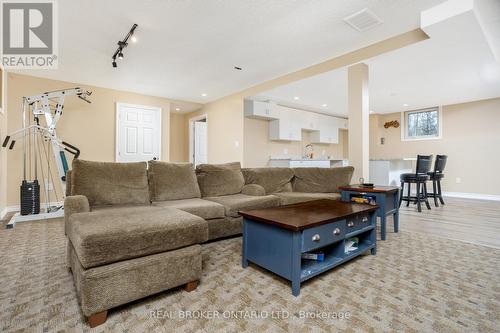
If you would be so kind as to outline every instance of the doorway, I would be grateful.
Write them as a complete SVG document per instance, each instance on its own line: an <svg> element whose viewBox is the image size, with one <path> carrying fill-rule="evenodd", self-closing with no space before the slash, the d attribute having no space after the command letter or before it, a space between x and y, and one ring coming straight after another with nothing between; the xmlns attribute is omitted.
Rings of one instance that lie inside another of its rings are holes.
<svg viewBox="0 0 500 333"><path fill-rule="evenodd" d="M162 133L161 108L160 108L120 103L116 103L116 153L115 160L118 162L134 162L154 160L161 160L161 143Z"/></svg>
<svg viewBox="0 0 500 333"><path fill-rule="evenodd" d="M190 161L195 167L200 164L204 164L208 162L208 158L207 129L208 126L207 115L203 115L196 117L189 119L189 127L190 131L189 135L190 139Z"/></svg>

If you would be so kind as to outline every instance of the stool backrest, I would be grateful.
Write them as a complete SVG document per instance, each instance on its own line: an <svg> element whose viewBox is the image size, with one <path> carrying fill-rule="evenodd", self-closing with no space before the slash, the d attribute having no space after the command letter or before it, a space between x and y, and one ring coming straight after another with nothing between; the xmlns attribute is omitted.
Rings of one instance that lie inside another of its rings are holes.
<svg viewBox="0 0 500 333"><path fill-rule="evenodd" d="M432 162L433 155L419 155L417 156L416 173L419 174L426 174L431 170Z"/></svg>
<svg viewBox="0 0 500 333"><path fill-rule="evenodd" d="M437 155L436 158L434 168L434 172L438 173L442 173L443 172L446 165L447 159L447 155Z"/></svg>

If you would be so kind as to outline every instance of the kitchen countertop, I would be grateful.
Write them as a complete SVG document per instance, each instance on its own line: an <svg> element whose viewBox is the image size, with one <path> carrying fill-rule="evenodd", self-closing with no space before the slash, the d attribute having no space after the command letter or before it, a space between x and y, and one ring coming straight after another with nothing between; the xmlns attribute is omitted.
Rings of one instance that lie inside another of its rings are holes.
<svg viewBox="0 0 500 333"><path fill-rule="evenodd" d="M283 160L302 161L342 161L347 159L337 158L316 158L312 159L299 157L293 156L272 156L271 155L270 160Z"/></svg>

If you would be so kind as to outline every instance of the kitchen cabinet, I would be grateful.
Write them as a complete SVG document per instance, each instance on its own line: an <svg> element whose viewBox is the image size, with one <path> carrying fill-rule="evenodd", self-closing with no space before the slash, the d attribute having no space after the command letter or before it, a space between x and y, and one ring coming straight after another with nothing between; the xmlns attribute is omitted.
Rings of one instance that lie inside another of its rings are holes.
<svg viewBox="0 0 500 333"><path fill-rule="evenodd" d="M320 118L322 116L316 113L311 112L299 111L300 112L299 116L300 118L301 128L308 131L318 131L320 128L320 123L321 125Z"/></svg>
<svg viewBox="0 0 500 333"><path fill-rule="evenodd" d="M267 102L251 100L244 100L244 113L245 117L272 120L279 119L279 111L278 107L275 102L270 102L272 101Z"/></svg>
<svg viewBox="0 0 500 333"><path fill-rule="evenodd" d="M319 125L319 131L312 132L310 138L312 143L337 144L338 144L339 140L339 122L340 118L336 118L324 115L318 115Z"/></svg>
<svg viewBox="0 0 500 333"><path fill-rule="evenodd" d="M302 137L301 134L301 130L300 111L293 109L287 107L279 106L278 111L280 115L279 119L270 121L269 126L269 134L270 140L295 141L301 141Z"/></svg>

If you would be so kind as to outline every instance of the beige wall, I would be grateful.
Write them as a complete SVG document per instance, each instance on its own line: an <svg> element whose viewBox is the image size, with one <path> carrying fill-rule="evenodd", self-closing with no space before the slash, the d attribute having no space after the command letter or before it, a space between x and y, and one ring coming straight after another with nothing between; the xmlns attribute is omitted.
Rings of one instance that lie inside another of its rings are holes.
<svg viewBox="0 0 500 333"><path fill-rule="evenodd" d="M189 119L203 114L207 114L207 123L208 163L222 163L234 161L243 161L243 147L244 137L243 128L244 124L243 109L243 97L235 95L204 105L201 110L187 114L185 118L186 128L189 128ZM185 150L190 150L187 144Z"/></svg>
<svg viewBox="0 0 500 333"><path fill-rule="evenodd" d="M9 116L8 131L11 132L21 127L21 119L20 104L22 96L27 96L53 90L69 88L77 86L93 91L91 98L93 104L88 104L75 97L69 97L66 101L63 116L58 124L58 136L81 149L81 159L104 161L115 161L115 102L120 102L158 107L162 108L162 159L168 161L170 153L170 101L167 99L108 89L65 82L8 73L7 108L7 112ZM21 167L22 163L21 145L17 145L16 150L8 152L7 169L7 206L17 205L19 195L18 190L22 177Z"/></svg>
<svg viewBox="0 0 500 333"><path fill-rule="evenodd" d="M208 117L208 163L220 163L232 161L240 161L246 166L245 156L250 156L243 151L254 149L252 141L244 140L244 132L243 101L245 97L252 96L285 84L354 64L373 57L429 38L422 30L418 29L408 32L331 59L326 61L263 83L204 105L199 111L188 114L187 118L206 113Z"/></svg>
<svg viewBox="0 0 500 333"><path fill-rule="evenodd" d="M187 148L189 132L185 122L185 115L177 113L171 113L170 118L170 162L188 162L188 146Z"/></svg>
<svg viewBox="0 0 500 333"><path fill-rule="evenodd" d="M7 150L3 148L0 148L0 216L3 212L7 205ZM7 134L7 113L0 110L0 145L3 140ZM3 82L1 85L4 90L6 89L6 82ZM2 82L2 77L0 74L0 82ZM2 92L0 88L0 96L2 96ZM4 105L7 100L3 99ZM6 98L6 94L4 94L4 98ZM1 104L0 108L2 108Z"/></svg>
<svg viewBox="0 0 500 333"><path fill-rule="evenodd" d="M291 156L303 156L305 145L310 143L310 135L307 131L302 131L302 142L282 141L269 141L269 121L257 119L244 118L244 140L245 144L243 164L247 167L262 167L267 166L271 155L283 155L287 154ZM320 157L324 150L325 156L329 156L341 159L346 157L347 151L344 149L347 142L347 131L340 130L338 144L313 144L315 156Z"/></svg>
<svg viewBox="0 0 500 333"><path fill-rule="evenodd" d="M418 154L447 154L448 158L443 186L443 191L500 195L500 126L500 98L492 99L461 104L444 106L442 110L443 122L443 132L442 139L423 141L401 141L401 134L400 129L390 128L386 130L383 126L385 122L395 120L400 121L400 113L395 113L383 115L374 115L370 117L370 158L376 159L385 158L391 158L414 157ZM385 145L380 144L380 137L385 137ZM461 178L461 183L456 183L456 177Z"/></svg>

